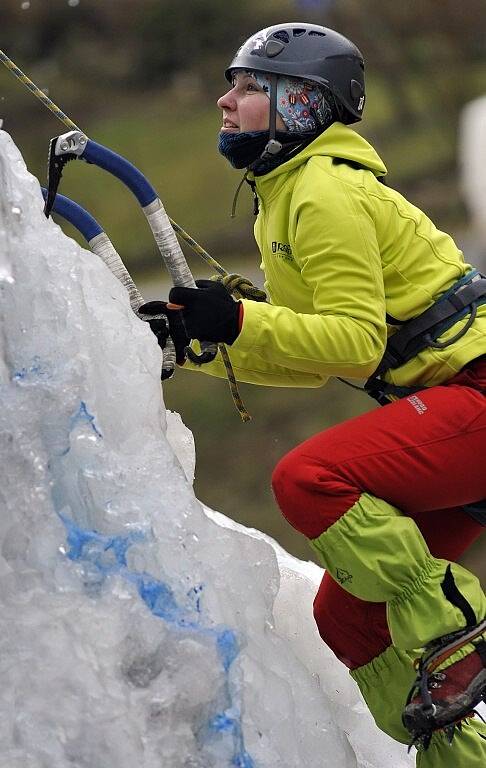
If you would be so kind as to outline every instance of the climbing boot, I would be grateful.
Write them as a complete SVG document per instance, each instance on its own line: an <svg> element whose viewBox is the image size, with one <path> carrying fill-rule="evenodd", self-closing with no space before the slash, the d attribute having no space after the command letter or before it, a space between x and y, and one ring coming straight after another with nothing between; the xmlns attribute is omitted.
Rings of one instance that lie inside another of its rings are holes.
<svg viewBox="0 0 486 768"><path fill-rule="evenodd" d="M444 731L450 742L453 739L456 727L461 727L461 723L465 718L474 714L474 708L482 701L486 701L486 619L479 624L441 637L427 645L424 653L417 663L417 676L408 697L402 717L404 724L412 738L411 744L427 749L435 731Z"/></svg>

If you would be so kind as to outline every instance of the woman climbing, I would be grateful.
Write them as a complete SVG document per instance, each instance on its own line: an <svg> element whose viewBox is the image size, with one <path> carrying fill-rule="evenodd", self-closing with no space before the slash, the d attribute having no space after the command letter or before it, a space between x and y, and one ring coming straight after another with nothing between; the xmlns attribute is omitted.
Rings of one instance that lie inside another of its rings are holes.
<svg viewBox="0 0 486 768"><path fill-rule="evenodd" d="M385 183L386 167L373 148L349 126L362 118L365 99L364 64L357 46L336 32L317 25L286 23L260 31L242 45L225 73L231 87L218 101L223 117L218 150L237 168L245 168L258 206L255 235L262 258L268 302L235 301L220 283L200 280L198 289L172 288L166 308L180 363L189 339L227 343L237 379L263 385L321 387L332 375L367 380L365 388L384 406L316 435L283 457L273 473L275 499L288 521L308 538L327 570L313 606L319 632L357 682L378 726L398 741L416 744L419 768L483 768L486 763L486 726L472 714L475 707L486 695L486 598L476 577L455 562L481 533L486 520L486 281L465 260L450 236L438 231L426 215ZM200 370L223 377L224 368L220 357ZM167 334L160 325L153 325L163 348ZM162 302L152 302L141 309L159 313Z"/></svg>

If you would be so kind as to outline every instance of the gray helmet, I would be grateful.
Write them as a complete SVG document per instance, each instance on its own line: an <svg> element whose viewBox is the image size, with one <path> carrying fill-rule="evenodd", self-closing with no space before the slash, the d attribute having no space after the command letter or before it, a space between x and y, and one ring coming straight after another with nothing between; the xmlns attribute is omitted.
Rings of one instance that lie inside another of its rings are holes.
<svg viewBox="0 0 486 768"><path fill-rule="evenodd" d="M326 87L331 91L342 112L341 120L348 124L361 120L365 99L364 62L359 49L348 39L331 29L322 26L306 23L284 23L266 28L251 36L239 49L225 72L226 79L231 82L233 69L257 70L309 80Z"/></svg>

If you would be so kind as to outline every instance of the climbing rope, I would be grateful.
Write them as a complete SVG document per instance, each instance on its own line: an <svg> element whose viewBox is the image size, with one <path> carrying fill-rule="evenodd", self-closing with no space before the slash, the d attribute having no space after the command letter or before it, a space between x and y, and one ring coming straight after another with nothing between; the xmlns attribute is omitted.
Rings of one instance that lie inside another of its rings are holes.
<svg viewBox="0 0 486 768"><path fill-rule="evenodd" d="M227 273L222 277L215 278L216 281L223 284L230 294L234 295L238 298L244 298L259 302L265 302L267 299L267 295L263 290L258 288L248 279L238 274L234 273L230 274Z"/></svg>
<svg viewBox="0 0 486 768"><path fill-rule="evenodd" d="M0 59L3 63L41 102L65 125L72 130L80 130L70 118L41 90L33 82L23 71L19 69L11 59L0 49Z"/></svg>
<svg viewBox="0 0 486 768"><path fill-rule="evenodd" d="M229 292L237 297L261 301L266 301L266 294L240 275L230 274L199 244L181 227L169 217L170 224L176 233L210 266L218 273ZM71 130L81 130L0 48L0 59L10 72L25 86L67 127ZM244 423L252 419L245 407L239 393L236 380L227 349L222 343L218 347L225 367L231 394L235 405Z"/></svg>
<svg viewBox="0 0 486 768"><path fill-rule="evenodd" d="M231 274L225 273L224 276L220 276L214 279L222 283L229 292L237 298L247 298L256 301L264 302L267 298L266 293L262 290L256 287L246 278L238 274ZM223 343L218 346L224 364L233 401L244 423L252 419L244 405L239 392L236 380L227 349Z"/></svg>

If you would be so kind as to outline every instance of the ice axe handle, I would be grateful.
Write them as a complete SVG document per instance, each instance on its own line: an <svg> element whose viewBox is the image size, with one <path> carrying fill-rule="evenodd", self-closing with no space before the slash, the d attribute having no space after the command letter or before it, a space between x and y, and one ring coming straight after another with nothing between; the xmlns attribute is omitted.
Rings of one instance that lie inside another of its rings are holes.
<svg viewBox="0 0 486 768"><path fill-rule="evenodd" d="M92 140L88 140L82 153L83 159L96 165L116 176L133 192L141 206L146 217L166 267L171 277L174 286L179 286L196 288L195 282L165 209L155 190L142 173L126 159ZM210 342L201 342L201 355L199 355L189 348L187 355L191 361L199 365L213 360L217 353L217 345Z"/></svg>
<svg viewBox="0 0 486 768"><path fill-rule="evenodd" d="M124 286L128 293L131 307L135 314L140 317L138 310L144 301L125 265L105 232L97 220L81 206L63 195L56 194L52 201L52 211L56 213L74 226L85 239L93 252L103 261L113 274ZM162 368L166 378L173 374L176 363L176 355L174 345L170 337L167 342L167 347L164 351ZM42 189L43 197L47 200L48 193L46 189Z"/></svg>

